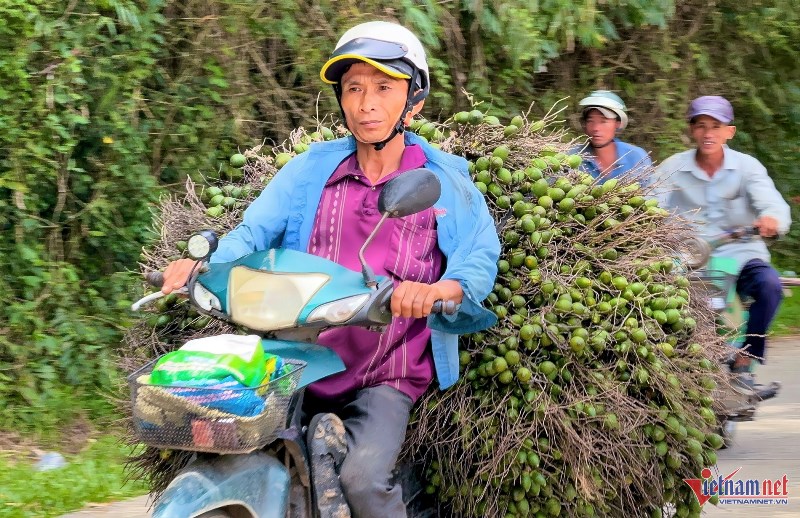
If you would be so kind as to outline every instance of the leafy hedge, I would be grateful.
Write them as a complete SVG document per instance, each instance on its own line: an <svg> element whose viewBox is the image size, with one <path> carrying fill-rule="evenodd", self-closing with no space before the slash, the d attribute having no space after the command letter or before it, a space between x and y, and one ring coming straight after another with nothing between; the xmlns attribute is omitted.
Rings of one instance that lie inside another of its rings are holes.
<svg viewBox="0 0 800 518"><path fill-rule="evenodd" d="M43 414L57 415L77 405L69 400L85 388L109 388L114 378L112 370L113 349L128 316L122 309L130 297L125 271L133 266L150 220L149 204L155 201L159 182L151 173L146 160L150 139L148 128L141 120L142 85L149 80L161 39L158 33L165 21L156 2L141 11L134 2L71 2L66 11L47 1L12 0L0 6L0 17L8 22L0 26L0 166L0 224L4 236L0 249L0 422L41 423Z"/></svg>

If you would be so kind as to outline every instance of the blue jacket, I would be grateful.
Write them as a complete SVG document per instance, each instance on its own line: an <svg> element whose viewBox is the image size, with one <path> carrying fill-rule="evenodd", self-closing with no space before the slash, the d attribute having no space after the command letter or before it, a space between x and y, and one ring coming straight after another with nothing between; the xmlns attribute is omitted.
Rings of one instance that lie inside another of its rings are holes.
<svg viewBox="0 0 800 518"><path fill-rule="evenodd" d="M428 160L425 166L436 174L442 185L441 197L434 207L437 219L438 244L446 259L446 269L441 279L459 280L465 297L456 315L430 315L427 325L432 329L431 344L438 382L442 390L456 383L459 375L458 352L458 335L475 332L494 325L497 317L481 305L492 289L496 275L500 245L494 222L483 197L468 177L466 159L437 150L412 132L404 136L407 145L416 144L421 146ZM343 160L356 151L355 139L349 137L331 141L312 144L309 150L293 159L282 168L268 184L261 194L245 211L242 223L220 240L219 246L211 262L230 262L254 251L281 247L306 252L318 206L325 183Z"/></svg>
<svg viewBox="0 0 800 518"><path fill-rule="evenodd" d="M634 169L643 169L652 165L652 161L646 151L643 149L615 138L614 141L616 145L617 155L617 160L614 166L604 174L604 179L608 179L615 178ZM590 158L592 154L591 146L587 143L586 145L575 148L570 152L575 153L579 153L588 156L581 165L581 169L590 174L597 179L601 172L594 161Z"/></svg>

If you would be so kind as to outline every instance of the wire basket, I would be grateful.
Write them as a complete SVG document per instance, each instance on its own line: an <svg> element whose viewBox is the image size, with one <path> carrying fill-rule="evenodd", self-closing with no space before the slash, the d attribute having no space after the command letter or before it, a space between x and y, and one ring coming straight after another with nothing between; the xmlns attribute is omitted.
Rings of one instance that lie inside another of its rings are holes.
<svg viewBox="0 0 800 518"><path fill-rule="evenodd" d="M175 449L225 454L246 453L262 448L276 439L278 434L285 429L290 402L306 363L298 360L286 359L285 363L292 366L291 371L258 387L234 388L200 387L196 386L156 385L145 383L157 360L153 360L127 377L131 391L134 431L142 443L161 449Z"/></svg>

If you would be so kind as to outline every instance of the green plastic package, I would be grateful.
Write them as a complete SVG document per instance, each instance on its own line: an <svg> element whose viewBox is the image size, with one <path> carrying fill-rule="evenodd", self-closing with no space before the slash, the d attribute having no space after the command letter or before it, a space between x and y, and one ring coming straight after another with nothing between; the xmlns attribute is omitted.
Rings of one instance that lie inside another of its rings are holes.
<svg viewBox="0 0 800 518"><path fill-rule="evenodd" d="M249 387L259 386L267 376L267 364L260 336L254 335L246 335L223 334L189 341L178 349L161 357L154 366L150 376L150 383L158 385L177 385L205 381L220 381L230 377Z"/></svg>

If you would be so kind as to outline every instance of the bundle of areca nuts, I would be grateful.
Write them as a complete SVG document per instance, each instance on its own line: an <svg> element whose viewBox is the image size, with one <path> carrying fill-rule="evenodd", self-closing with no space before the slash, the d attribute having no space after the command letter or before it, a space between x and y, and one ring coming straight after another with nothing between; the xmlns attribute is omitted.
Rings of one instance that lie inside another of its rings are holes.
<svg viewBox="0 0 800 518"><path fill-rule="evenodd" d="M715 388L729 381L719 365L727 350L702 293L694 291L678 259L691 230L657 204L646 185L647 169L602 182L579 170L583 157L571 152L576 147L555 109L536 121L517 114L506 123L477 109L458 113L440 123L415 119L410 128L437 147L468 159L470 176L487 201L503 244L496 283L485 304L499 317L496 326L461 338L460 348L461 380L446 392L432 388L415 409L403 455L422 467L424 489L450 517L660 516L667 507L679 517L700 516L699 502L683 478L696 478L703 468L714 465L723 440L717 432ZM162 270L168 262L184 254L186 236L202 227L228 233L241 218L241 211L292 156L307 151L310 143L346 135L344 127L320 125L310 132L300 128L274 150L259 146L231 157L230 170L206 183L189 181L185 194L163 198L152 229L160 236L142 255L142 271ZM124 366L131 368L144 359L173 349L188 339L224 332L246 332L197 314L183 299L167 298L128 332ZM147 478L158 493L191 455L148 448L133 461L137 476Z"/></svg>

